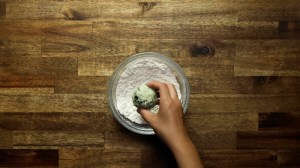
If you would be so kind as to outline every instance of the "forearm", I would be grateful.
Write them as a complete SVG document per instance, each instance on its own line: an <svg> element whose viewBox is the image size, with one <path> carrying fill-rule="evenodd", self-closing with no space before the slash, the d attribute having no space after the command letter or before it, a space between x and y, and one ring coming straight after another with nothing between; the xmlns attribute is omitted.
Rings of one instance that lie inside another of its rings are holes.
<svg viewBox="0 0 300 168"><path fill-rule="evenodd" d="M173 153L178 165L178 167L183 168L203 168L203 164L202 163L199 155L197 150L192 142L188 136L184 136L186 137L182 137L176 142L178 143L171 144L170 147Z"/></svg>
<svg viewBox="0 0 300 168"><path fill-rule="evenodd" d="M176 90L174 86L170 84L162 83L155 81L146 84L150 87L158 90L160 95L160 105L158 114L152 114L149 110L141 109L140 108L139 112L142 116L151 126L154 130L157 135L167 144L173 153L177 162L179 168L203 168L203 166L196 148L190 139L185 128L183 120L183 111L182 106L177 94Z"/></svg>

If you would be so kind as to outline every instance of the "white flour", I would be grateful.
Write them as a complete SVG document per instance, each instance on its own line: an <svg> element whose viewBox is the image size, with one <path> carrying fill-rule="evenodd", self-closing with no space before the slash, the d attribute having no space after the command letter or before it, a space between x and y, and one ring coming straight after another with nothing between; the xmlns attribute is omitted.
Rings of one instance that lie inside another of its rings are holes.
<svg viewBox="0 0 300 168"><path fill-rule="evenodd" d="M116 91L117 107L121 114L123 114L127 118L136 123L141 124L146 124L146 122L137 112L137 108L133 104L132 99L132 95L135 88L140 85L154 80L167 83L171 83L175 86L179 99L181 99L181 95L178 82L175 77L167 66L168 65L151 60L147 59L143 59L130 66L122 73L118 82ZM151 112L156 113L158 112L159 106L157 105L151 109Z"/></svg>

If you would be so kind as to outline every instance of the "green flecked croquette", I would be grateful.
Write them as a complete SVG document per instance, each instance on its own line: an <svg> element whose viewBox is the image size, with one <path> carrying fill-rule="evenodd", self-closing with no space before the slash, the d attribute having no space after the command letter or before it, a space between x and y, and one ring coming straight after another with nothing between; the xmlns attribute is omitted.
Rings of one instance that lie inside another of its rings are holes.
<svg viewBox="0 0 300 168"><path fill-rule="evenodd" d="M146 84L143 84L139 86L134 90L132 97L133 102L134 106L138 107L147 108L151 108L156 105L157 100L157 96L155 91L147 86Z"/></svg>

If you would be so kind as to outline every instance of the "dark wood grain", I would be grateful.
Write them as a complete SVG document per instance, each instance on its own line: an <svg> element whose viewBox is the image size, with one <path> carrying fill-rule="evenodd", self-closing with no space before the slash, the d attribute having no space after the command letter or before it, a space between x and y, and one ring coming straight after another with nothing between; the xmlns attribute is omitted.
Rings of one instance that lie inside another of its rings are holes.
<svg viewBox="0 0 300 168"><path fill-rule="evenodd" d="M58 12L60 8L59 3L55 2L39 1L34 1L28 0L24 1L12 0L14 1L9 1L7 4L7 18L11 20L11 19L30 18L45 18L45 15L53 15L51 16L52 18L55 16L53 12L52 14L51 12L56 10L56 16L62 14ZM46 10L45 5L46 5L50 6L47 9L49 10Z"/></svg>
<svg viewBox="0 0 300 168"><path fill-rule="evenodd" d="M122 151L123 150L132 150L134 151L142 149L148 149L152 147L160 141L157 136L145 136L134 133L128 130L118 123L115 119L112 114L107 114L106 119L105 144L105 148L110 149Z"/></svg>
<svg viewBox="0 0 300 168"><path fill-rule="evenodd" d="M191 139L195 144L197 149L201 151L202 150L207 150L212 149L216 150L216 149L220 150L221 149L226 150L224 149L228 150L232 149L232 150L236 148L236 132L234 131L203 131L194 129L192 130L188 130L189 136L190 134Z"/></svg>
<svg viewBox="0 0 300 168"><path fill-rule="evenodd" d="M124 40L111 40L101 39L101 43L97 47L96 51L97 54L93 57L78 57L78 74L81 76L110 76L118 64L127 58L130 54L134 54L137 50L141 52L146 51L156 51L162 53L166 53L170 57L174 59L184 69L186 74L190 77L196 76L200 76L200 74L226 74L233 74L233 59L235 51L231 48L235 46L232 42L224 41L198 41L176 40L151 40L143 41L146 43L140 43L139 40L130 40L129 42ZM192 53L189 49L195 45L199 46L205 44L212 45L216 51L214 54L214 57L193 57L194 53ZM167 50L167 48L175 48L171 50Z"/></svg>
<svg viewBox="0 0 300 168"><path fill-rule="evenodd" d="M109 78L105 76L94 77L92 76L80 76L76 77L70 76L61 76L55 78L55 93L60 94L83 94L102 93L106 93L107 91Z"/></svg>
<svg viewBox="0 0 300 168"><path fill-rule="evenodd" d="M44 36L42 37L41 48L41 52L43 57L77 57L81 55L85 57L90 56L97 54L91 49L94 47L94 43L92 43L92 25L90 21L85 21L79 22L73 21L69 21L68 24L61 24L58 22L50 22L48 27L42 28Z"/></svg>
<svg viewBox="0 0 300 168"><path fill-rule="evenodd" d="M22 21L18 20L3 20L5 21L0 21L1 25L0 30L0 37L5 40L10 41L23 43L32 42L41 44L42 41L43 45L41 47L41 53L46 52L43 44L50 44L55 42L59 44L63 44L65 43L75 47L78 46L80 47L80 44L91 39L92 35L92 21L84 21L80 22L72 21L65 21L63 25L62 22L58 20L29 21L27 20ZM60 42L56 41L58 40L63 40Z"/></svg>
<svg viewBox="0 0 300 168"><path fill-rule="evenodd" d="M59 131L14 131L13 134L13 144L14 148L19 148L23 149L30 148L50 148L57 149L60 147L70 147L74 146L83 147L103 147L104 145L104 137L103 133L98 132L76 131L63 131L65 132Z"/></svg>
<svg viewBox="0 0 300 168"><path fill-rule="evenodd" d="M54 87L54 76L49 75L41 76L20 75L11 75L7 76L0 76L0 87L5 88L15 88L28 87L32 88L36 87L40 88L51 87L49 88Z"/></svg>
<svg viewBox="0 0 300 168"><path fill-rule="evenodd" d="M108 112L108 106L106 98L106 95L94 94L85 95L77 94L45 94L41 93L33 94L24 93L26 94L18 93L13 93L11 94L8 93L0 95L1 102L0 103L0 112L84 112L100 112L104 113Z"/></svg>
<svg viewBox="0 0 300 168"><path fill-rule="evenodd" d="M6 2L4 1L0 1L0 20L4 20L6 17Z"/></svg>
<svg viewBox="0 0 300 168"><path fill-rule="evenodd" d="M86 113L82 112L74 113L45 113L41 113L35 112L37 113L0 113L0 127L5 130L10 131L20 130L29 131L29 130L36 131L70 131L74 130L81 131L96 131L100 133L103 132L106 125L105 120L105 113Z"/></svg>
<svg viewBox="0 0 300 168"><path fill-rule="evenodd" d="M176 167L176 163L170 151L157 136L146 136L133 133L119 124L112 114L108 104L108 81L116 67L129 56L141 52L158 52L172 59L180 65L189 79L191 90L189 105L184 119L188 133L197 148L206 167L299 167L299 152L300 68L300 17L298 0L190 0L186 1L172 0L146 2L133 0L121 1L114 0L106 1L84 0L79 1L61 0L57 1L41 0L0 0L0 167L59 167L84 167L129 168L152 167ZM204 46L209 47L209 54L201 54L200 49Z"/></svg>
<svg viewBox="0 0 300 168"><path fill-rule="evenodd" d="M300 93L300 77L264 76L252 76L248 77L242 76L233 76L217 73L212 73L210 74L203 74L196 77L192 76L189 79L191 89L191 93L212 94L274 94L295 93Z"/></svg>
<svg viewBox="0 0 300 168"><path fill-rule="evenodd" d="M63 167L106 167L110 168L117 167L117 168L122 167L126 167L135 168L140 167L141 161L141 153L136 151L128 150L117 151L113 150L93 149L61 149L60 152L60 156L59 165Z"/></svg>
<svg viewBox="0 0 300 168"><path fill-rule="evenodd" d="M265 131L270 130L299 130L300 128L300 115L297 113L260 113L259 116L259 130Z"/></svg>
<svg viewBox="0 0 300 168"><path fill-rule="evenodd" d="M42 24L38 22L33 23L31 22L25 22L15 21L3 20L5 21L0 21L1 25L0 30L0 35L1 39L11 41L33 42L41 42L41 38L42 32L39 28L39 24L40 25Z"/></svg>
<svg viewBox="0 0 300 168"><path fill-rule="evenodd" d="M111 76L114 70L121 62L125 60L125 59L129 56L125 57L114 56L109 58L108 57L104 58L98 57L94 57L78 58L78 75L81 76Z"/></svg>
<svg viewBox="0 0 300 168"><path fill-rule="evenodd" d="M176 162L171 152L165 145L161 144L159 147L153 150L142 150L141 153L141 158L142 162L141 164L141 168L149 168L153 167L164 168L170 167L174 168L177 167L176 164ZM152 159L147 159L150 158Z"/></svg>
<svg viewBox="0 0 300 168"><path fill-rule="evenodd" d="M59 150L59 165L63 167L78 167L76 166L82 167L86 166L91 167L99 167L103 166L103 162L102 159L104 155L104 153L103 149L97 149L99 148L89 150L87 149L75 149L61 148L63 149Z"/></svg>
<svg viewBox="0 0 300 168"><path fill-rule="evenodd" d="M276 157L276 153L270 150L202 150L204 151L200 151L200 156L201 155L204 161L204 166L207 167L218 167L222 164L222 167L226 167L230 168L235 167L276 167L277 165Z"/></svg>
<svg viewBox="0 0 300 168"><path fill-rule="evenodd" d="M282 38L299 39L300 35L300 22L294 21L281 21L283 22L279 22L279 31L281 38Z"/></svg>
<svg viewBox="0 0 300 168"><path fill-rule="evenodd" d="M299 150L297 151L292 151L286 150L284 151L279 151L278 154L277 159L278 157L278 162L281 167L298 167L300 166L300 162L299 160L300 154Z"/></svg>
<svg viewBox="0 0 300 168"><path fill-rule="evenodd" d="M8 48L4 40L0 40L0 54L3 55L8 55Z"/></svg>
<svg viewBox="0 0 300 168"><path fill-rule="evenodd" d="M77 58L51 58L31 57L1 57L0 60L0 74L9 75L62 75L77 75Z"/></svg>
<svg viewBox="0 0 300 168"><path fill-rule="evenodd" d="M300 107L299 100L299 94L232 94L191 94L190 99L191 103L188 108L188 113L192 114L213 113L231 113L235 112L240 113L244 113L273 112L283 112L281 111L289 112L293 112L298 111Z"/></svg>
<svg viewBox="0 0 300 168"><path fill-rule="evenodd" d="M197 114L196 115L194 111L187 111L193 114L186 114L185 119L187 130L191 130L212 131L247 131L254 130L254 131L258 129L258 117L256 113L245 113L241 114L237 113L212 113L206 114L208 113L200 114L202 113Z"/></svg>
<svg viewBox="0 0 300 168"><path fill-rule="evenodd" d="M26 1L9 1L7 5L8 10L7 15L7 19L30 19L34 20L49 19L59 19L82 20L97 20L105 18L158 18L172 16L183 18L186 18L183 16L204 16L211 19L225 22L220 18L229 18L233 20L232 16L236 16L237 10L237 5L236 1L228 0L217 3L213 1L204 1L200 4L196 1L188 1L178 4L171 1L155 2L150 2L152 7L148 7L146 1L145 3L133 0L134 1L125 1L121 4L117 1L104 1L100 2L90 1L86 3L81 1L54 1L50 3L45 0L36 1L32 0L28 0ZM52 7L49 8L44 8L45 3ZM210 15L211 12L214 15ZM16 11L21 11L20 13Z"/></svg>
<svg viewBox="0 0 300 168"><path fill-rule="evenodd" d="M219 57L221 58L213 57L202 57L198 58L194 57L189 57L184 59L180 58L173 58L182 67L185 72L187 76L200 76L203 74L221 73L222 74L233 74L233 59L229 57ZM110 76L113 72L116 67L129 56L116 56L109 57L96 57L78 58L78 76Z"/></svg>
<svg viewBox="0 0 300 168"><path fill-rule="evenodd" d="M299 4L297 0L289 0L284 2L279 0L266 0L262 1L250 0L239 0L239 20L244 21L292 21L290 20L296 21L300 21Z"/></svg>
<svg viewBox="0 0 300 168"><path fill-rule="evenodd" d="M23 40L4 40L2 45L6 47L2 49L5 53L4 52L3 56L16 57L41 57L41 42L39 41L33 42L28 41L21 39Z"/></svg>
<svg viewBox="0 0 300 168"><path fill-rule="evenodd" d="M3 149L8 149L12 148L13 144L13 137L12 132L8 131L6 131L6 130L2 128L2 125L0 128L0 148Z"/></svg>
<svg viewBox="0 0 300 168"><path fill-rule="evenodd" d="M298 131L260 131L258 132L237 132L237 149L270 149L279 150L279 149L294 150L292 149L298 150L300 147L300 142L299 140L300 136L300 132Z"/></svg>
<svg viewBox="0 0 300 168"><path fill-rule="evenodd" d="M54 92L54 88L48 87L38 87L34 88L30 87L8 87L1 87L0 90L1 95L13 95L11 94L20 95L26 95L43 94L53 94Z"/></svg>
<svg viewBox="0 0 300 168"><path fill-rule="evenodd" d="M254 40L249 41L242 41L237 43L237 49L236 56L234 62L234 71L236 76L300 76L299 67L300 60L299 57L300 51L299 47L300 41L298 40L272 40L268 41Z"/></svg>
<svg viewBox="0 0 300 168"><path fill-rule="evenodd" d="M279 36L277 28L279 24L271 22L262 22L258 24L251 22L247 23L235 24L230 23L230 21L228 25L209 25L202 25L195 22L188 22L182 25L178 25L178 21L171 19L166 19L161 21L140 19L141 20L103 21L98 21L93 24L93 34L95 38L124 39L176 39L180 38L191 39L199 39L203 38L214 39L252 39L256 37L259 37L263 39L278 38ZM146 30L144 29L145 25L148 25ZM131 31L133 29L136 31ZM193 19L197 20L198 18Z"/></svg>
<svg viewBox="0 0 300 168"><path fill-rule="evenodd" d="M58 161L59 157L59 153L58 150L0 150L0 163L1 167L43 167L52 168L57 167L59 166Z"/></svg>
<svg viewBox="0 0 300 168"><path fill-rule="evenodd" d="M202 45L209 45L213 47L215 57L232 57L235 51L233 48L236 44L231 41L226 40L204 39L197 39L193 40L181 39L127 39L123 40L119 39L103 38L94 38L93 40L83 39L77 44L73 41L66 41L65 36L64 38L65 42L63 43L51 42L53 43L42 41L42 51L43 57L63 57L67 56L74 57L84 57L91 56L104 58L108 57L110 58L117 55L120 56L125 56L132 55L138 52L144 52L148 51L157 52L164 54L173 58L187 58L187 56L197 56L197 53L193 52L192 48L198 47ZM72 52L76 52L76 54L72 54ZM167 49L172 47L172 50Z"/></svg>

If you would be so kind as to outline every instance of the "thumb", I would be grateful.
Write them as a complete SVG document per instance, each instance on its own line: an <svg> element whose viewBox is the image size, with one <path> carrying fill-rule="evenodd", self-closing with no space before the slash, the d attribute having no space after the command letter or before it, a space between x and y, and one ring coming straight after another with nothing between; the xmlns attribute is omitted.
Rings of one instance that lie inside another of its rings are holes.
<svg viewBox="0 0 300 168"><path fill-rule="evenodd" d="M138 112L149 124L152 123L152 122L155 118L157 116L148 110L149 109L138 108L137 112L138 110Z"/></svg>

